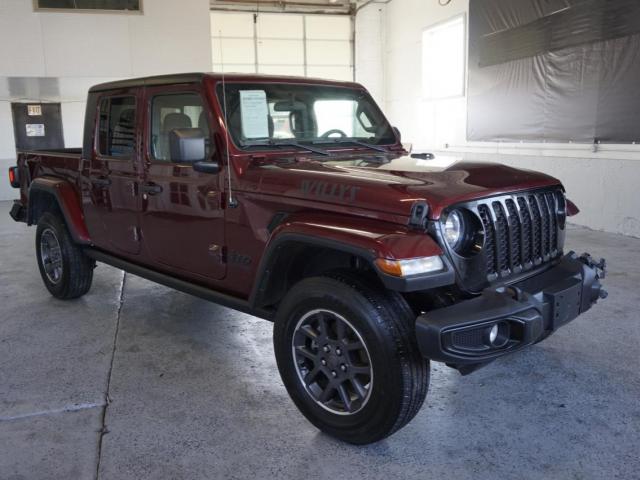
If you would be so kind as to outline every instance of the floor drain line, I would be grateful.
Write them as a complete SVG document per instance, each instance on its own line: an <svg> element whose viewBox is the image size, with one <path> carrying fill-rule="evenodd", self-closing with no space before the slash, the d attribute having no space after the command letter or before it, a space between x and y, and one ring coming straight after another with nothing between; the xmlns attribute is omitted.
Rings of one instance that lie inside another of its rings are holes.
<svg viewBox="0 0 640 480"><path fill-rule="evenodd" d="M124 302L124 292L126 281L126 272L123 273L120 289L119 302L117 312L113 344L107 378L104 401L101 418L101 427L99 431L96 472L96 480L98 480L100 473L100 469L102 449L103 437L108 431L106 424L106 416L108 407L111 402L110 393L110 387L118 337L120 324L121 313Z"/></svg>

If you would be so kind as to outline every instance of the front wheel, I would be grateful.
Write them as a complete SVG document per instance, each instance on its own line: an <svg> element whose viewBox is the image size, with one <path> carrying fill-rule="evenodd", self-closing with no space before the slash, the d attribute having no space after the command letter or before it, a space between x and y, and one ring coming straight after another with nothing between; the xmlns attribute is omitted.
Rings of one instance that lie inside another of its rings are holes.
<svg viewBox="0 0 640 480"><path fill-rule="evenodd" d="M38 222L36 234L36 251L38 266L44 283L49 292L56 298L67 300L79 297L87 293L91 286L95 264L93 260L86 256L80 247L74 243L63 220L57 215L48 212L43 214Z"/></svg>
<svg viewBox="0 0 640 480"><path fill-rule="evenodd" d="M277 312L274 330L274 342L277 364L287 391L298 408L320 430L349 443L366 444L381 440L406 425L418 412L426 396L429 378L429 363L420 355L413 332L414 316L402 297L392 292L387 292L349 272L340 272L324 277L315 277L302 280L291 289L282 302Z"/></svg>

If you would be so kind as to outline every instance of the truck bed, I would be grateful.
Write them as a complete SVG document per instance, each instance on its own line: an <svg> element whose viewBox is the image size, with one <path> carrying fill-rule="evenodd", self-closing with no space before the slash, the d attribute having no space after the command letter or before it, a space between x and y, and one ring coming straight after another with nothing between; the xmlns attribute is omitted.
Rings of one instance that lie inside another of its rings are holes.
<svg viewBox="0 0 640 480"><path fill-rule="evenodd" d="M61 178L66 180L73 184L78 185L81 172L81 160L82 148L66 148L64 149L34 150L19 150L17 153L17 160L18 172L22 179L20 189L20 199L22 204L26 206L28 201L28 192L32 179L45 176Z"/></svg>
<svg viewBox="0 0 640 480"><path fill-rule="evenodd" d="M82 152L82 148L64 148L62 149L24 150L18 150L18 154L38 155L43 156L80 156Z"/></svg>

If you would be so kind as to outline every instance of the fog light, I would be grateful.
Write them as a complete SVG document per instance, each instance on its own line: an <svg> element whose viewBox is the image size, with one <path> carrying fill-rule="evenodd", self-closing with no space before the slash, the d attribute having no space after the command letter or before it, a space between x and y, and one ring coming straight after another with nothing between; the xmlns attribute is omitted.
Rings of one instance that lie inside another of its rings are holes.
<svg viewBox="0 0 640 480"><path fill-rule="evenodd" d="M493 348L500 348L504 346L508 343L510 336L510 328L508 322L498 322L485 329L484 337L484 341L487 346Z"/></svg>
<svg viewBox="0 0 640 480"><path fill-rule="evenodd" d="M499 329L497 323L490 328L489 333L489 342L492 346L493 345L498 335L498 333Z"/></svg>

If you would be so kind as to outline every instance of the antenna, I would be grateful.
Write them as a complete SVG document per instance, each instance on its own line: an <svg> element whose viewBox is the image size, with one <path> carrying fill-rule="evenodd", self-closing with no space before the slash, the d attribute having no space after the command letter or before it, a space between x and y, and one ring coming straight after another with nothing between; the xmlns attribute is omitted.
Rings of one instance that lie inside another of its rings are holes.
<svg viewBox="0 0 640 480"><path fill-rule="evenodd" d="M238 203L233 196L232 192L231 175L231 167L229 145L229 125L227 115L226 85L225 78L225 70L222 39L221 31L219 29L220 52L221 60L222 76L223 98L223 112L225 127L225 144L227 164L227 176L228 196L227 205L231 208L237 208Z"/></svg>

